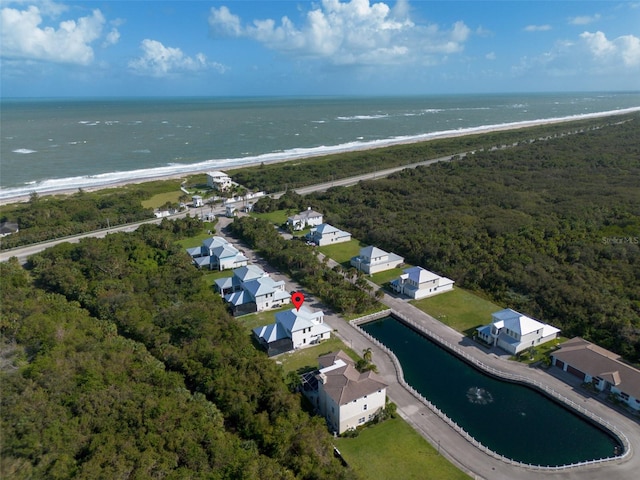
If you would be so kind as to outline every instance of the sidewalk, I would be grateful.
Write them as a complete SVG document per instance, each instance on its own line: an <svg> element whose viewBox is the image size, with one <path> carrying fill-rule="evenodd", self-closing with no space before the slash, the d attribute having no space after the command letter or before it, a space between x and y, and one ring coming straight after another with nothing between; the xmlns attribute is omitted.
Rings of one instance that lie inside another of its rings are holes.
<svg viewBox="0 0 640 480"><path fill-rule="evenodd" d="M564 480L600 480L607 477L618 480L635 480L640 470L640 457L634 453L640 449L640 426L637 421L622 414L604 404L600 400L584 391L573 382L568 383L558 375L553 375L543 370L508 360L508 356L490 352L458 332L438 321L401 298L386 294L380 302L415 322L493 368L533 379L544 384L619 428L627 437L631 444L631 454L627 459L597 466L576 468L564 471L552 471L532 470L508 464L483 452L471 444L417 399L398 382L396 369L387 353L372 343L346 321L329 309L298 284L279 272L275 271L251 249L242 244L245 254L251 261L266 270L276 280L284 280L288 291L303 291L308 305L325 311L324 321L334 330L334 334L357 353L371 347L378 373L388 385L387 395L397 406L399 415L434 446L444 456L455 465L475 479L500 480L538 480L552 477ZM216 226L218 234L225 236L223 229L232 219L221 220ZM329 259L329 269L337 263ZM229 239L238 244L237 239Z"/></svg>

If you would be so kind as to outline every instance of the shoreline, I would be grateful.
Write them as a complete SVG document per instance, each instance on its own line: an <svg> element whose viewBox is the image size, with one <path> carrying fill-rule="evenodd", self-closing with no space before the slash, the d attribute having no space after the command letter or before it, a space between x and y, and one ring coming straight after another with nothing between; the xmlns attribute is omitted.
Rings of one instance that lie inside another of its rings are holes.
<svg viewBox="0 0 640 480"><path fill-rule="evenodd" d="M335 151L326 151L315 153L303 151L311 149L300 148L301 153L282 158L265 161L264 159L243 164L231 165L227 168L220 166L218 170L229 171L255 166L263 163L267 165L350 152L374 150L401 145L424 143L434 140L460 137L513 130L599 118L609 117L639 112L640 107L630 107L625 109L564 117L534 120L467 128L458 130L428 133L409 137L399 137L356 145L345 144L334 146ZM26 202L34 192L41 197L61 195L71 195L80 189L89 192L138 184L154 181L179 179L217 169L213 166L197 166L216 160L212 159L186 166L184 171L168 174L150 174L119 180L107 181L103 183L94 185L75 187L53 187L49 190L38 190L36 185L30 193L19 193L13 196L2 197L0 189L0 205Z"/></svg>

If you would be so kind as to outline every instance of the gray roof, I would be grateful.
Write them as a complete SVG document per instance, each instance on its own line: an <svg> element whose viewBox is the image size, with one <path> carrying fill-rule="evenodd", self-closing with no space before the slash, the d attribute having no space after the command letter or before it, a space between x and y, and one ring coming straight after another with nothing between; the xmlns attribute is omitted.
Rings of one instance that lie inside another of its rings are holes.
<svg viewBox="0 0 640 480"><path fill-rule="evenodd" d="M313 312L305 306L301 306L299 310L293 309L280 312L276 314L276 322L282 325L289 331L292 332L300 330L304 328L314 327L317 324L313 322L325 314L321 311Z"/></svg>
<svg viewBox="0 0 640 480"><path fill-rule="evenodd" d="M301 212L300 213L289 218L290 221L308 220L310 218L316 218L322 216L322 214L313 210L309 209Z"/></svg>
<svg viewBox="0 0 640 480"><path fill-rule="evenodd" d="M376 392L387 387L382 378L375 373L371 371L361 373L355 367L353 360L341 350L319 357L319 363L322 368L319 375L324 375L326 379L322 387L329 396L339 405L344 405L350 402ZM333 364L337 367L332 368Z"/></svg>
<svg viewBox="0 0 640 480"><path fill-rule="evenodd" d="M614 353L578 337L574 338L560 345L559 350L553 352L552 356L593 377L600 377L614 385L620 390L632 396L636 399L640 399L640 371L622 361L620 356Z"/></svg>

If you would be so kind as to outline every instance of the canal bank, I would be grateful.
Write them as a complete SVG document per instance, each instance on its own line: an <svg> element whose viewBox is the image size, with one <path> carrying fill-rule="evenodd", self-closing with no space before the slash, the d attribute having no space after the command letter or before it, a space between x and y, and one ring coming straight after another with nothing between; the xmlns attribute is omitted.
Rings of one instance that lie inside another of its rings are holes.
<svg viewBox="0 0 640 480"><path fill-rule="evenodd" d="M636 453L640 448L640 429L637 421L615 411L575 385L569 384L543 370L507 360L505 356L488 353L474 342L414 307L405 300L385 294L383 302L393 310L413 320L492 368L511 374L522 376L546 386L617 427L629 440L629 454L623 459L605 464L586 466L559 471L544 471L526 468L504 462L488 454L470 442L421 402L398 381L396 367L385 351L338 317L329 319L330 324L349 346L358 351L372 347L374 362L389 385L388 392L389 398L397 404L399 414L417 431L434 445L440 453L472 477L498 480L554 478L588 480L599 480L607 477L625 480L635 480L640 469L640 457Z"/></svg>

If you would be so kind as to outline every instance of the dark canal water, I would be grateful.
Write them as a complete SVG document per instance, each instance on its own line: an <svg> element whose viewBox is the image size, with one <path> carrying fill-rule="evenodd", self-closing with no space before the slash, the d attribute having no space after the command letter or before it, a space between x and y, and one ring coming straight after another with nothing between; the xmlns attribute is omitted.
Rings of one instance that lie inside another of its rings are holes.
<svg viewBox="0 0 640 480"><path fill-rule="evenodd" d="M614 456L615 447L621 448L619 441L604 431L531 388L495 379L477 370L414 330L392 317L385 318L360 326L393 351L402 365L405 380L470 434L487 447L509 458L528 464L557 466Z"/></svg>

